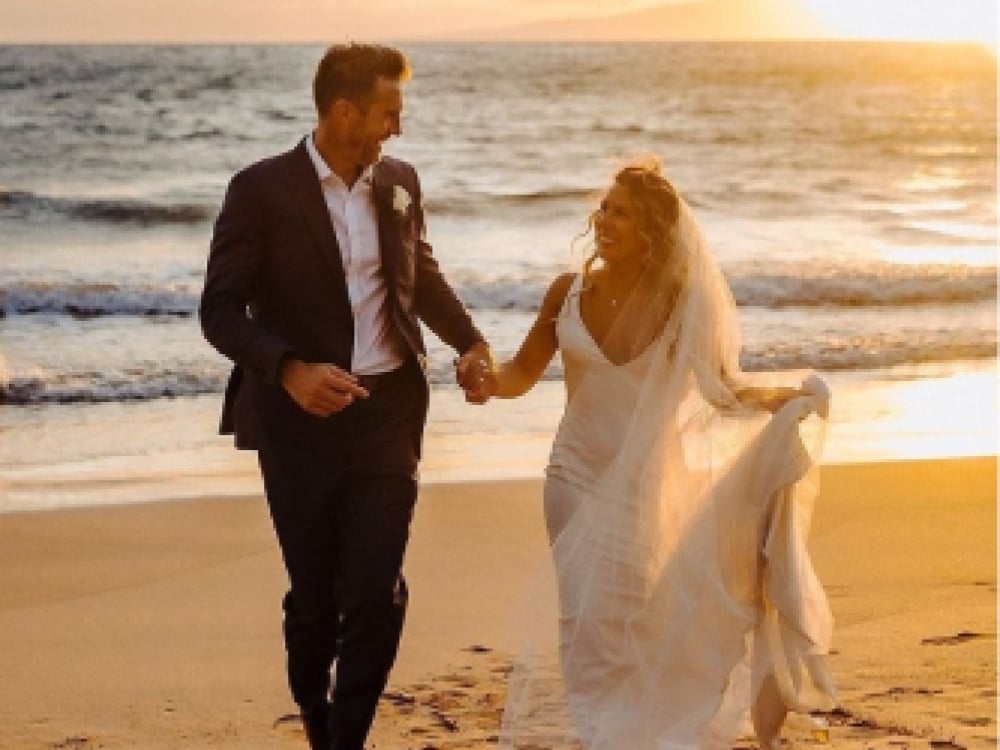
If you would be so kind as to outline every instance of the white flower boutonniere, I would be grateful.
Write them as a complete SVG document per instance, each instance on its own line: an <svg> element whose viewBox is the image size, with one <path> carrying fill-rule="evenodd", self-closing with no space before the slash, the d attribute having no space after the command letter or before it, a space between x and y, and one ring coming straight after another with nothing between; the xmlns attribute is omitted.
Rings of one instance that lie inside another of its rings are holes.
<svg viewBox="0 0 1000 750"><path fill-rule="evenodd" d="M400 185L395 185L393 189L392 198L392 206L394 211L401 217L406 215L411 205L411 197L405 188Z"/></svg>

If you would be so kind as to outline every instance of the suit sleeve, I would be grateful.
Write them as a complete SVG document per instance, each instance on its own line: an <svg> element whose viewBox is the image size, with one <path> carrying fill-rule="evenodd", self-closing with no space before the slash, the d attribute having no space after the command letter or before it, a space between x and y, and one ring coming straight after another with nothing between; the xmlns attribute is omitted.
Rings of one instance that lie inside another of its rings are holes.
<svg viewBox="0 0 1000 750"><path fill-rule="evenodd" d="M281 337L265 329L253 320L249 312L258 293L264 249L262 219L248 173L244 172L234 177L229 186L219 215L215 224L199 311L200 322L204 336L216 349L239 366L271 385L278 385L280 366L284 357L294 353L293 347Z"/></svg>
<svg viewBox="0 0 1000 750"><path fill-rule="evenodd" d="M463 353L475 344L487 340L474 324L466 309L442 274L430 244L426 240L426 230L419 181L414 171L413 176L416 187L415 215L418 237L416 245L416 282L414 306L416 314L439 338L458 352Z"/></svg>

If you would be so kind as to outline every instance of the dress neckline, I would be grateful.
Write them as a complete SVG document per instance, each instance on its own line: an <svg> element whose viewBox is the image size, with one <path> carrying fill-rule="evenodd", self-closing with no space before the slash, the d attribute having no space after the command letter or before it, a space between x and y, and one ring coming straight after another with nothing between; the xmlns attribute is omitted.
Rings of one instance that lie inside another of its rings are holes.
<svg viewBox="0 0 1000 750"><path fill-rule="evenodd" d="M616 368L624 368L637 363L649 354L663 335L663 331L653 338L637 356L622 362L616 362L608 356L599 343L584 319L582 314L581 297L583 289L583 274L578 274L570 293L574 298L575 316L580 326L583 330L589 343L605 363ZM669 317L663 328L664 332L670 321Z"/></svg>

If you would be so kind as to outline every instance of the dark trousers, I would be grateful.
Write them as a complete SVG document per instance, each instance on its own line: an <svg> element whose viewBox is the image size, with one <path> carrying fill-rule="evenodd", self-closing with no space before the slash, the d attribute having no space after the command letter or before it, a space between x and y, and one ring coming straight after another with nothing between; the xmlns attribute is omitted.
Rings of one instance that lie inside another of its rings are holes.
<svg viewBox="0 0 1000 750"><path fill-rule="evenodd" d="M369 399L359 400L329 420L330 431L322 438L271 440L258 453L269 507L291 586L284 598L284 631L290 689L305 718L313 747L328 746L328 750L361 750L397 652L408 596L401 569L417 492L416 472L427 405L427 386L414 361L378 381ZM335 676L331 687L331 669L335 666Z"/></svg>

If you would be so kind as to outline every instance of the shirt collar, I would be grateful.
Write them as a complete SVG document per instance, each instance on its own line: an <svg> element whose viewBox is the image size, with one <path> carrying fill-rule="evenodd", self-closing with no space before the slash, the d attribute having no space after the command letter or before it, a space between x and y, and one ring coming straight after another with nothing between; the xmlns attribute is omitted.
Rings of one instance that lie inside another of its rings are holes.
<svg viewBox="0 0 1000 750"><path fill-rule="evenodd" d="M349 190L341 177L330 168L316 147L313 134L309 133L305 139L306 149L316 171L319 181L325 185L334 185ZM374 165L368 165L360 175L358 182L366 188L371 187Z"/></svg>

